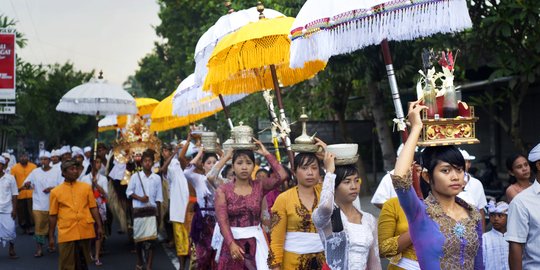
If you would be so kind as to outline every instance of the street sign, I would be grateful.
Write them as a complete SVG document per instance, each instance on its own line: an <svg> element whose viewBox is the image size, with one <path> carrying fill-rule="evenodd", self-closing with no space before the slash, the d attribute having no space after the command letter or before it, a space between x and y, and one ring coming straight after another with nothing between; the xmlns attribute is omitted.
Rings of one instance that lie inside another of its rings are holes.
<svg viewBox="0 0 540 270"><path fill-rule="evenodd" d="M13 104L13 106L1 106L0 104L0 114L15 114L16 112L16 108Z"/></svg>
<svg viewBox="0 0 540 270"><path fill-rule="evenodd" d="M0 98L5 99L14 100L16 96L15 94L16 82L16 58L15 54L16 40L16 34L14 29L0 28Z"/></svg>

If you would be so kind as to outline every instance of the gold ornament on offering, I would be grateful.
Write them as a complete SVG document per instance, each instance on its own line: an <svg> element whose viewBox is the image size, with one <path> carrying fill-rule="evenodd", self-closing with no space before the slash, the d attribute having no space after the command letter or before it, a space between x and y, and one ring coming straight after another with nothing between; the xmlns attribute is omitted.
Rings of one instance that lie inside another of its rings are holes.
<svg viewBox="0 0 540 270"><path fill-rule="evenodd" d="M469 106L470 117L445 118L435 119L429 119L427 112L423 111L422 115L423 129L419 141L417 145L422 147L451 145L476 144L480 142L476 137L476 133L475 124L478 118L474 116L474 106Z"/></svg>
<svg viewBox="0 0 540 270"><path fill-rule="evenodd" d="M134 156L141 155L145 151L149 149L153 150L155 152L154 157L156 162L160 160L161 142L149 128L140 116L133 115L129 115L127 121L126 130L121 134L119 139L117 139L113 146L113 153L116 161L124 164L134 160ZM123 185L128 185L131 174L127 169L121 183Z"/></svg>
<svg viewBox="0 0 540 270"><path fill-rule="evenodd" d="M319 150L319 146L315 145L315 139L314 141L315 134L310 137L307 133L307 123L308 117L305 113L305 107L302 107L302 113L299 118L299 121L303 122L302 123L302 134L294 140L295 144L292 144L291 147L294 152L314 153Z"/></svg>

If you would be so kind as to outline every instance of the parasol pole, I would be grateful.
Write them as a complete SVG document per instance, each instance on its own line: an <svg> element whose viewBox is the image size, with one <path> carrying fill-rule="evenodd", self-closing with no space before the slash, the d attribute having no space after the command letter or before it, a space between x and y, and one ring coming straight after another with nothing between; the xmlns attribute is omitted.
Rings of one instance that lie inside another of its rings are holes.
<svg viewBox="0 0 540 270"><path fill-rule="evenodd" d="M385 39L380 43L381 47L385 64L391 91L397 119L394 120L400 133L403 143L405 143L408 137L408 133L404 119L404 114L400 98L399 91L395 75L391 56L388 41L389 40ZM423 200L423 197L421 189L418 174L413 170L413 186L419 198Z"/></svg>
<svg viewBox="0 0 540 270"><path fill-rule="evenodd" d="M95 132L94 149L93 154L94 160L96 159L97 155L97 148L99 132L99 115L100 115L98 110L96 113L96 127Z"/></svg>
<svg viewBox="0 0 540 270"><path fill-rule="evenodd" d="M275 93L276 91L276 97L278 102L278 106L280 114L281 126L285 131L285 135L282 139L287 151L290 163L291 169L294 168L294 154L291 148L291 142L288 135L289 131L285 113L283 105L282 100L280 89L278 82L276 70L275 65L271 64L270 67Z"/></svg>
<svg viewBox="0 0 540 270"><path fill-rule="evenodd" d="M224 111L226 117L230 128L232 130L234 126L232 121L230 115L229 111L226 105L223 97L222 94L219 94L219 98Z"/></svg>
<svg viewBox="0 0 540 270"><path fill-rule="evenodd" d="M271 128L272 140L275 151L275 154L278 161L281 162L281 158L279 150L279 142L278 144L277 134L276 130L279 122L276 114L274 110L273 99L272 95L271 94L271 90L265 90L263 93L263 98L265 99L267 106L271 123Z"/></svg>

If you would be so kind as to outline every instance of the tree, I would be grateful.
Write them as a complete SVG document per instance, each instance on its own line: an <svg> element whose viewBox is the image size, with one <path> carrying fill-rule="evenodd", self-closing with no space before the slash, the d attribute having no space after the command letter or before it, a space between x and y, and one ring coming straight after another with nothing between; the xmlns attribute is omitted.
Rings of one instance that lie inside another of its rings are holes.
<svg viewBox="0 0 540 270"><path fill-rule="evenodd" d="M48 148L60 146L65 143L80 145L92 141L96 123L92 117L82 115L68 114L56 111L56 107L61 97L68 91L74 87L90 80L94 72L88 73L75 70L72 64L68 63L61 65L57 64L45 67L40 65L35 65L19 60L17 64L17 113L11 124L18 137L25 137L33 141L44 140Z"/></svg>
<svg viewBox="0 0 540 270"><path fill-rule="evenodd" d="M475 28L465 36L468 52L472 56L467 60L472 60L471 66L476 67L487 66L492 69L490 79L509 76L513 77L507 86L503 86L501 90L493 94L488 92L483 95L473 98L474 104L487 111L492 106L502 109L503 105L510 104L510 122L494 114L489 114L512 139L516 149L522 152L526 152L521 133L521 106L531 87L536 81L540 73L540 33L537 28L540 17L540 2L532 0L514 1L500 1L490 0L488 1L470 1L470 8Z"/></svg>

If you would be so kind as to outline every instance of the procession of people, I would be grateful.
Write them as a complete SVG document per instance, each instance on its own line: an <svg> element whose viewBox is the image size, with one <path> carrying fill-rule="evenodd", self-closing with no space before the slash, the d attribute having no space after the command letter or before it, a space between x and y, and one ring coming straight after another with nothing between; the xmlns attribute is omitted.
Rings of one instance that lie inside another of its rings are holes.
<svg viewBox="0 0 540 270"><path fill-rule="evenodd" d="M416 100L408 100L408 111L404 116L386 38L412 39L441 32L457 32L471 26L466 3L461 0L448 1L404 1L373 1L350 10L336 4L306 2L305 7L331 10L339 13L321 18L301 18L309 12L300 12L296 20L273 10L266 10L260 1L254 9L239 11L245 18L228 19L226 31L209 30L207 44L197 44L195 72L183 80L176 90L161 102L148 98L135 98L124 90L112 87L100 96L90 98L70 95L85 87L107 87L101 73L98 81L74 87L59 102L57 111L99 116L105 113L118 121L108 127L115 131L115 138L109 145L101 141L98 132L103 126L97 123L95 140L91 146L50 145L40 148L38 153L28 153L20 146L17 159L8 152L0 155L0 242L7 250L8 259L38 259L57 253L57 265L47 265L45 269L78 270L108 266L108 256L104 251L115 234L120 234L132 259L119 269L156 270L156 254L163 248L168 250L179 269L220 270L336 270L425 269L505 270L540 269L540 154L540 142L526 153L505 153L508 182L498 197L490 196L472 168L477 156L469 145L479 144L474 108L464 101L454 85L454 57L452 51L424 50ZM328 64L330 57L379 43L382 47L397 118L393 121L401 136L394 167L383 176L373 194L367 187L361 152L365 147L353 142L327 143L331 139L322 128L308 131L308 117L303 108L299 120L302 132L295 139L281 99L280 88L311 79ZM250 125L234 125L227 106L253 92L262 92L270 120L271 140L257 135ZM229 132L217 133L218 128L194 124L221 111L225 111ZM450 20L404 34L408 27L427 20L445 13ZM35 251L18 250L18 238L32 235ZM180 140L159 133L182 127ZM368 194L374 207L361 207L360 193ZM276 115L271 88L275 92L279 110ZM271 31L258 31L261 24L269 24ZM379 40L379 32L387 35Z"/></svg>

